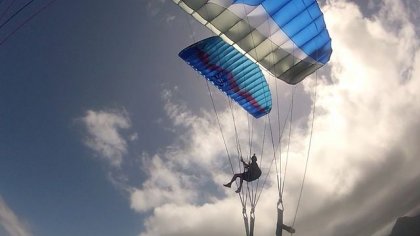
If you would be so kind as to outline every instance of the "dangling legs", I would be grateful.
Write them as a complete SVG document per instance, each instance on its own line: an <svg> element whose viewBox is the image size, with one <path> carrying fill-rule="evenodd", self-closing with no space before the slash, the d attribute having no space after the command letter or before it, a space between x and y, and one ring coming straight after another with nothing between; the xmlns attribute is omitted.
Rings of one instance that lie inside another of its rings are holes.
<svg viewBox="0 0 420 236"><path fill-rule="evenodd" d="M240 179L240 183L238 189L234 192L239 193L241 190L243 182L243 178L241 174Z"/></svg>
<svg viewBox="0 0 420 236"><path fill-rule="evenodd" d="M232 183L239 177L240 179L240 185L239 189L241 188L243 180L242 175L242 173L238 174L234 174L230 182L226 184L224 184L225 187L229 187L230 188Z"/></svg>
<svg viewBox="0 0 420 236"><path fill-rule="evenodd" d="M282 227L283 229L292 234L295 233L295 229L290 226L286 225L283 224Z"/></svg>

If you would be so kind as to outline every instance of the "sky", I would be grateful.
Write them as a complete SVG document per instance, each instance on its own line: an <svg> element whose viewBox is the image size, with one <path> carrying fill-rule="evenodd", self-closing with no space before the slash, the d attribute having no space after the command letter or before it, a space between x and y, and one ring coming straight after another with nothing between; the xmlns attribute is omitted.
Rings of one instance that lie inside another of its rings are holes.
<svg viewBox="0 0 420 236"><path fill-rule="evenodd" d="M37 0L0 29L0 236L92 236L130 235L135 236L175 235L244 235L241 204L235 191L222 186L232 175L206 83L177 56L178 52L189 45L213 34L169 0L159 0L57 1L21 27L22 23L49 1ZM296 214L296 235L387 236L398 217L420 215L420 174L419 170L420 108L420 0L326 0L320 2L332 41L333 53L328 64L296 86L290 86L267 75L271 91L280 97L273 106L273 120L279 120L286 128L277 156L282 158L281 174L287 173L283 196L285 224L291 224ZM267 119L254 121L253 151L264 158L258 159L264 175L270 171L255 212L256 220L255 235L274 235L278 194L274 169L269 169L272 152L270 137L263 132ZM248 152L249 118L234 104L232 109L223 95L212 89L217 112L229 150L235 157L235 127L232 121L232 113L244 153ZM18 0L5 12L11 0L2 0L0 6L3 21L26 2ZM308 166L302 198L298 201L309 146ZM278 139L279 125L273 124L274 140ZM291 124L288 114L293 94L293 110ZM299 212L294 213L299 201Z"/></svg>

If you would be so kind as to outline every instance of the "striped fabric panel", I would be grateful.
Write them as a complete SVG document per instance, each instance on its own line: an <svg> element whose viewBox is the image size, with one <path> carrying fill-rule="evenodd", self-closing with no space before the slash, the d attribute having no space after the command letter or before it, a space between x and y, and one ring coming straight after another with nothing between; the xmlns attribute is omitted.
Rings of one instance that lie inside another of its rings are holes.
<svg viewBox="0 0 420 236"><path fill-rule="evenodd" d="M276 77L290 84L296 84L325 64L329 59L332 52L331 45L331 40L327 31L321 10L315 0L236 0L173 0L178 5L225 40Z"/></svg>
<svg viewBox="0 0 420 236"><path fill-rule="evenodd" d="M245 110L256 118L258 118L270 112L272 105L271 96L268 85L259 67L248 58L238 51L232 46L223 41L220 37L215 36L201 41L187 48L180 52L179 56L208 80L214 84L219 89L245 109Z"/></svg>

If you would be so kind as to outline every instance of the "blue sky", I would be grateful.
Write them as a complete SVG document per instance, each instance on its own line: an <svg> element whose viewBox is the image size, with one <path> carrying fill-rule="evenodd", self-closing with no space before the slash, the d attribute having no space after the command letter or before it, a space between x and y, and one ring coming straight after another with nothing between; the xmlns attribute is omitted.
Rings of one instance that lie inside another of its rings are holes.
<svg viewBox="0 0 420 236"><path fill-rule="evenodd" d="M130 210L126 197L113 187L107 179L107 170L96 160L89 157L95 155L83 146L83 131L77 119L83 116L88 109L119 109L123 107L131 112L131 119L138 120L135 124L142 134L135 149L153 151L168 142L168 134L153 121L162 116L159 93L164 83L177 83L168 79L171 70L161 70L170 58L176 62L176 50L169 54L163 46L170 29L156 31L157 19L150 17L143 2L133 1L122 4L118 1L98 1L89 3L85 1L58 1L24 27L2 46L1 61L2 86L1 93L1 195L10 207L28 221L34 235L134 235L141 230L141 217ZM10 33L12 27L2 30ZM25 19L17 16L16 21Z"/></svg>
<svg viewBox="0 0 420 236"><path fill-rule="evenodd" d="M211 34L170 1L143 0L69 1L58 0L19 30L0 46L0 235L20 236L111 235L207 235L238 235L243 233L240 205L234 192L221 187L230 174L205 84L176 54L190 44ZM418 213L420 205L418 158L420 99L420 84L419 16L414 9L419 8L420 1L350 1L332 0L323 2L326 22L333 40L334 53L329 66L320 72L315 127L309 174L297 225L298 235L364 235L384 236L397 217ZM286 222L291 221L296 203L296 190L300 182L308 142L314 80L313 75L297 87L290 155L290 186L286 191ZM258 212L257 232L261 235L273 234L276 195L275 188L269 185ZM0 30L0 40L15 29L22 21L48 1L38 0ZM283 105L289 105L291 87L279 83ZM215 95L221 117L230 117L223 97ZM239 128L246 129L245 119L238 116ZM0 3L0 14L10 1L5 0ZM24 0L17 0L15 6L25 4ZM233 138L231 129L226 135Z"/></svg>

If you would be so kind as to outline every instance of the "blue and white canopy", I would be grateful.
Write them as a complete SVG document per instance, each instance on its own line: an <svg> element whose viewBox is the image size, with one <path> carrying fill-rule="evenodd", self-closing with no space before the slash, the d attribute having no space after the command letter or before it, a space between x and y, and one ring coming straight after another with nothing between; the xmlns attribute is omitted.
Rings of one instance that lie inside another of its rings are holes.
<svg viewBox="0 0 420 236"><path fill-rule="evenodd" d="M172 0L179 6L226 41L276 77L290 84L295 84L299 82L329 61L332 52L331 40L326 27L322 13L316 0Z"/></svg>
<svg viewBox="0 0 420 236"><path fill-rule="evenodd" d="M263 74L258 66L248 58L241 53L232 46L223 41L220 37L214 36L198 42L186 48L179 53L179 56L221 91L225 93L227 96L235 101L250 114L256 118L261 117L269 113L272 107L272 100L269 88Z"/></svg>

